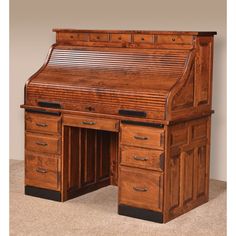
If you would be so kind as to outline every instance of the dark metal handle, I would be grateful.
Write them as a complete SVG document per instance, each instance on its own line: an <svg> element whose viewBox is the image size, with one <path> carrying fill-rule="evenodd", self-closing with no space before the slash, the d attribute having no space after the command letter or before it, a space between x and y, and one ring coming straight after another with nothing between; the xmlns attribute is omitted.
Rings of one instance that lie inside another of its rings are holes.
<svg viewBox="0 0 236 236"><path fill-rule="evenodd" d="M49 144L42 142L36 142L37 145L43 146L47 146Z"/></svg>
<svg viewBox="0 0 236 236"><path fill-rule="evenodd" d="M42 127L47 127L49 125L45 123L36 123L37 126Z"/></svg>
<svg viewBox="0 0 236 236"><path fill-rule="evenodd" d="M145 157L141 157L135 156L133 158L134 160L143 161L147 161L149 159Z"/></svg>
<svg viewBox="0 0 236 236"><path fill-rule="evenodd" d="M97 122L89 121L82 121L81 124L90 125L95 125L96 123Z"/></svg>
<svg viewBox="0 0 236 236"><path fill-rule="evenodd" d="M148 137L142 136L134 136L135 139L142 140L148 140Z"/></svg>
<svg viewBox="0 0 236 236"><path fill-rule="evenodd" d="M140 192L145 192L149 190L145 187L144 188L138 187L133 187L134 190Z"/></svg>
<svg viewBox="0 0 236 236"><path fill-rule="evenodd" d="M36 171L40 173L47 173L47 170L42 168L37 168Z"/></svg>

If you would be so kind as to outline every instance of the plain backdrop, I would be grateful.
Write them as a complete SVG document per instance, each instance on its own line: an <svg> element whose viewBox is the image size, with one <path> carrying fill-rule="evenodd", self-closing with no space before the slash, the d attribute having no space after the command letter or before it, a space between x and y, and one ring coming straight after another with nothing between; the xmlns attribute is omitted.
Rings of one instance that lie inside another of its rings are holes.
<svg viewBox="0 0 236 236"><path fill-rule="evenodd" d="M157 30L204 31L217 31L218 34L215 38L213 82L213 109L215 110L212 119L211 160L211 178L226 181L226 159L227 155L226 150L226 0L200 0L196 1L192 0L147 0L143 1L135 0L121 0L117 1L107 0L69 0L65 1L47 0L34 1L30 0L11 0L10 3L10 158L24 160L24 111L20 107L24 100L24 83L33 73L40 68L44 61L50 46L55 40L55 34L51 32L53 28L118 29Z"/></svg>

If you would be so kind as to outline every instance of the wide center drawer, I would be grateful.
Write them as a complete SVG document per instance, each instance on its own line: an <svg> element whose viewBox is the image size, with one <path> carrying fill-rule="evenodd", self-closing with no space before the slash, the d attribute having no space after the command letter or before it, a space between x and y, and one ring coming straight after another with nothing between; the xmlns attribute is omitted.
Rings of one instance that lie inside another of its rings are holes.
<svg viewBox="0 0 236 236"><path fill-rule="evenodd" d="M141 148L137 148L125 146L121 146L121 164L124 165L143 168L147 169L151 169L161 171L163 171L164 167L164 155L163 151L154 150Z"/></svg>
<svg viewBox="0 0 236 236"><path fill-rule="evenodd" d="M121 166L120 168L119 187L119 204L123 204L128 205L135 207L147 209L151 210L162 211L163 195L163 177L162 173L148 170L142 170L135 168Z"/></svg>
<svg viewBox="0 0 236 236"><path fill-rule="evenodd" d="M57 137L46 135L44 135L26 132L25 137L25 142L26 150L37 152L47 153L52 154L60 154L61 152L61 138L56 136Z"/></svg>
<svg viewBox="0 0 236 236"><path fill-rule="evenodd" d="M25 117L26 132L27 131L39 132L46 133L60 133L61 131L61 119L59 116L47 115L35 113L30 113L26 112Z"/></svg>
<svg viewBox="0 0 236 236"><path fill-rule="evenodd" d="M121 127L121 144L134 146L150 148L155 149L164 149L164 130L159 128L150 127L133 125L122 124Z"/></svg>
<svg viewBox="0 0 236 236"><path fill-rule="evenodd" d="M101 130L107 131L111 131L118 132L119 130L119 121L117 120L101 118L84 116L78 116L68 115L64 115L63 118L63 124L67 126L72 126L86 128Z"/></svg>
<svg viewBox="0 0 236 236"><path fill-rule="evenodd" d="M55 190L59 190L60 188L60 184L59 165L60 159L56 158L50 157L41 156L36 154L32 154L28 152L26 152L25 169L25 184L27 185L44 188Z"/></svg>

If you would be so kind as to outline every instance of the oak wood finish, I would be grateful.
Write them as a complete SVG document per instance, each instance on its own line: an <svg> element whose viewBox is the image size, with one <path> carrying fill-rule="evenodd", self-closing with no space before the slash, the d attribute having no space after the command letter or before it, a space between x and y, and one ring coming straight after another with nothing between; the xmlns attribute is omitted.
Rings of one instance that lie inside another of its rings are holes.
<svg viewBox="0 0 236 236"><path fill-rule="evenodd" d="M164 130L162 129L140 126L122 124L121 127L121 144L134 146L150 148L157 149L164 149Z"/></svg>
<svg viewBox="0 0 236 236"><path fill-rule="evenodd" d="M25 128L27 131L44 133L49 134L59 134L61 131L61 126L60 117L56 116L50 116L38 113L30 113L26 112L25 117Z"/></svg>
<svg viewBox="0 0 236 236"><path fill-rule="evenodd" d="M163 171L164 159L164 152L162 151L153 150L141 148L131 147L122 145L121 150L121 165L131 166L132 167L137 167L146 169L150 169L154 170Z"/></svg>
<svg viewBox="0 0 236 236"><path fill-rule="evenodd" d="M124 215L162 223L167 222L184 213L208 201L209 191L210 138L212 106L213 37L217 32L182 32L172 31L96 30L53 29L56 34L56 42L50 49L44 65L25 83L25 102L21 107L25 109L25 184L26 194L52 199L64 201L95 190L110 184L118 185L118 213Z"/></svg>

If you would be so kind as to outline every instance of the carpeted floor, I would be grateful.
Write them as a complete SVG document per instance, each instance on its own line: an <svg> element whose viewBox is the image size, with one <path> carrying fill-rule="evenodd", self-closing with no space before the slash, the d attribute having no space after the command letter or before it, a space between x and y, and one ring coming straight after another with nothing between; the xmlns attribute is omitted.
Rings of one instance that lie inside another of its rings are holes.
<svg viewBox="0 0 236 236"><path fill-rule="evenodd" d="M210 185L210 200L209 202L166 224L160 224L137 219L118 215L117 212L117 188L113 186L109 186L66 202L61 203L23 195L23 161L15 161L11 160L10 165L10 236L20 235L65 236L69 235L82 236L86 235L91 236L127 236L149 235L166 236L222 236L226 235L226 183L221 181L211 180Z"/></svg>

